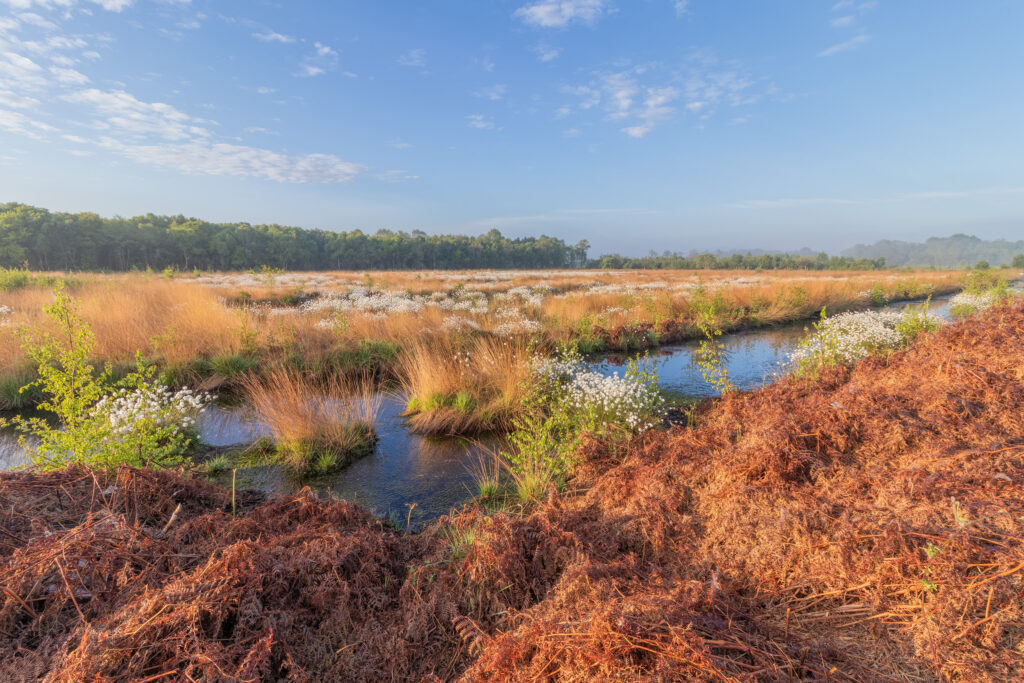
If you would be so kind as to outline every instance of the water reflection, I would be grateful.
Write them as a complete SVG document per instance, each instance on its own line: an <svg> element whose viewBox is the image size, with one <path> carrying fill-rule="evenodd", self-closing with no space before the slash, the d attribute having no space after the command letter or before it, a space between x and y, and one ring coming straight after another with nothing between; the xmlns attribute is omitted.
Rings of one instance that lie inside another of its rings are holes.
<svg viewBox="0 0 1024 683"><path fill-rule="evenodd" d="M726 362L730 380L737 388L744 390L753 389L772 381L785 372L792 351L807 333L810 323L801 323L774 328L757 329L725 335L720 340L725 348ZM695 361L695 353L699 346L699 340L681 344L665 346L651 352L650 356L658 374L660 387L672 396L702 398L716 395L716 390L705 382ZM630 356L615 355L593 364L594 369L604 374L623 373ZM949 320L949 298L945 297L929 303L928 310L933 314ZM903 310L907 303L888 305L887 309Z"/></svg>
<svg viewBox="0 0 1024 683"><path fill-rule="evenodd" d="M373 454L354 462L336 473L313 479L298 479L279 466L266 466L246 468L237 472L237 485L277 493L292 493L307 485L324 494L357 501L378 515L399 517L404 525L410 517L414 524L435 519L472 497L474 484L470 468L477 457L486 457L486 450L501 448L500 440L492 438L472 442L462 439L433 439L410 434L401 417L403 403L395 397L384 396L377 424L378 441ZM226 408L212 406L206 409L198 422L202 439L206 444L224 446L247 444L268 433L244 408ZM218 476L224 483L230 483L230 472Z"/></svg>
<svg viewBox="0 0 1024 683"><path fill-rule="evenodd" d="M324 494L357 501L377 514L412 521L414 526L444 515L473 496L474 484L471 469L476 460L503 446L499 439L488 439L476 444L460 439L430 439L409 433L401 416L403 401L387 394L382 401L377 426L379 437L374 453L331 475L313 479L297 479L279 466L241 467L236 474L236 485L242 488L255 488L271 493L290 494L307 485ZM783 370L790 353L806 332L807 323L742 332L722 337L731 381L741 389L756 388ZM243 406L210 406L203 410L197 422L202 441L209 446L224 448L250 444L270 432ZM651 353L663 390L676 396L705 397L715 393L704 381L693 359L698 342L663 347ZM25 455L13 434L0 432L0 471L25 464ZM607 374L624 372L628 356L612 356L592 364L596 370ZM948 319L948 299L931 302L929 310ZM222 482L230 486L231 472L217 475ZM901 309L905 304L891 306Z"/></svg>

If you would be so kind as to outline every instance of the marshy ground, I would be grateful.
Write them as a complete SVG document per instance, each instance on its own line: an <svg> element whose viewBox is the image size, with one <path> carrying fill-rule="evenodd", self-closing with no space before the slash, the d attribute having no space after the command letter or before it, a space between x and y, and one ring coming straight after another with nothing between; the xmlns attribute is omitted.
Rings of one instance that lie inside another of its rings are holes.
<svg viewBox="0 0 1024 683"><path fill-rule="evenodd" d="M0 553L5 564L0 612L0 652L10 679L92 680L96 678L250 680L596 680L1015 680L1024 677L1024 427L1024 307L1016 302L923 335L910 348L802 378L789 377L752 392L732 392L697 409L692 426L648 431L614 454L598 441L585 444L570 484L524 509L497 513L472 504L416 534L402 534L351 503L325 501L308 492L262 502L174 472L126 469L111 474L82 468L0 475Z"/></svg>

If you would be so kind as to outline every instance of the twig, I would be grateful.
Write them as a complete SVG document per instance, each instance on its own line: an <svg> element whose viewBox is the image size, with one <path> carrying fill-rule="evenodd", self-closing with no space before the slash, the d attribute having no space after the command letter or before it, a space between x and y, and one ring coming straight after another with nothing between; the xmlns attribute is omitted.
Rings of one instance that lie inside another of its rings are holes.
<svg viewBox="0 0 1024 683"><path fill-rule="evenodd" d="M170 518L161 530L161 533L166 533L176 519L182 507L180 502L176 507L172 514Z"/></svg>

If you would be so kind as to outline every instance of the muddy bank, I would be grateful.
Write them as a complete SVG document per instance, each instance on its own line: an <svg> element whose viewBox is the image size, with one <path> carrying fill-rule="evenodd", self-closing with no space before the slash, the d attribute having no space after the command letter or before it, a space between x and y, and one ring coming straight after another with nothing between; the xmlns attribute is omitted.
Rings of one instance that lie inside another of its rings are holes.
<svg viewBox="0 0 1024 683"><path fill-rule="evenodd" d="M321 501L306 492L265 502L236 500L234 517L228 490L171 474L124 470L115 477L79 470L42 475L0 473L0 582L0 679L86 680L118 676L131 679L292 680L640 680L1014 680L1024 675L1024 403L1024 307L1017 305L947 327L889 358L830 373L816 382L788 379L754 392L730 395L702 409L694 429L676 428L643 436L620 461L591 443L571 495L553 495L525 518L467 510L412 536L396 533L353 503Z"/></svg>

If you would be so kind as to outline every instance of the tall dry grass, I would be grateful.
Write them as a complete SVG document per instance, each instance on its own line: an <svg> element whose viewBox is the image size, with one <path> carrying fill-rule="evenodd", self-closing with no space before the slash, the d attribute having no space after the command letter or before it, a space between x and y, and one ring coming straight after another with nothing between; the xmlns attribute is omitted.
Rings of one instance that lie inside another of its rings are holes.
<svg viewBox="0 0 1024 683"><path fill-rule="evenodd" d="M278 455L290 468L303 473L321 473L345 464L358 457L369 453L376 439L374 428L383 399L368 378L354 380L336 376L315 380L294 370L277 368L261 376L249 375L243 381L245 398L260 422L268 428L276 445Z"/></svg>
<svg viewBox="0 0 1024 683"><path fill-rule="evenodd" d="M105 279L94 278L76 288L73 297L82 318L93 330L96 342L94 359L99 362L130 362L137 352L171 363L187 363L195 359L240 352L243 342L242 330L250 323L246 313L230 309L220 301L215 291L194 283L137 276ZM17 331L24 327L40 331L53 331L53 324L43 311L43 306L53 302L53 293L45 289L25 289L3 295L2 303L12 308L11 314L0 329L0 373L7 373L25 367L25 355Z"/></svg>
<svg viewBox="0 0 1024 683"><path fill-rule="evenodd" d="M529 348L525 340L476 336L463 352L445 344L446 338L437 339L421 339L405 349L399 361L398 373L402 388L409 399L410 426L415 431L426 434L459 434L509 429L523 397L524 381L528 375Z"/></svg>
<svg viewBox="0 0 1024 683"><path fill-rule="evenodd" d="M953 291L964 276L958 271L898 272L607 271L426 271L418 272L239 274L167 278L146 274L83 276L71 293L96 337L95 362L129 363L136 354L178 370L179 381L200 382L212 375L233 377L258 363L265 369L285 364L319 370L324 375L342 371L366 342L387 342L403 349L396 363L393 352L372 362L400 375L410 397L421 404L413 421L431 433L446 423L474 428L507 422L522 364L503 346L523 344L508 329L511 320L539 326L539 335L548 345L577 342L584 351L668 341L693 334L694 297L699 287L720 300L723 330L804 319L826 307L832 312L871 305L870 291L890 300L916 293ZM272 302L296 293L321 294L358 288L422 294L457 291L488 292L486 313L426 307L417 312L393 312L387 315L347 311L334 326L330 309L307 313L278 305L240 308L229 303L241 289ZM0 294L0 303L13 309L0 323L0 389L15 389L33 376L16 331L20 328L51 329L41 307L53 299L48 288L29 287ZM539 303L493 296L515 287L550 287ZM470 357L469 367L457 360L466 352ZM583 346L589 334L596 343Z"/></svg>

